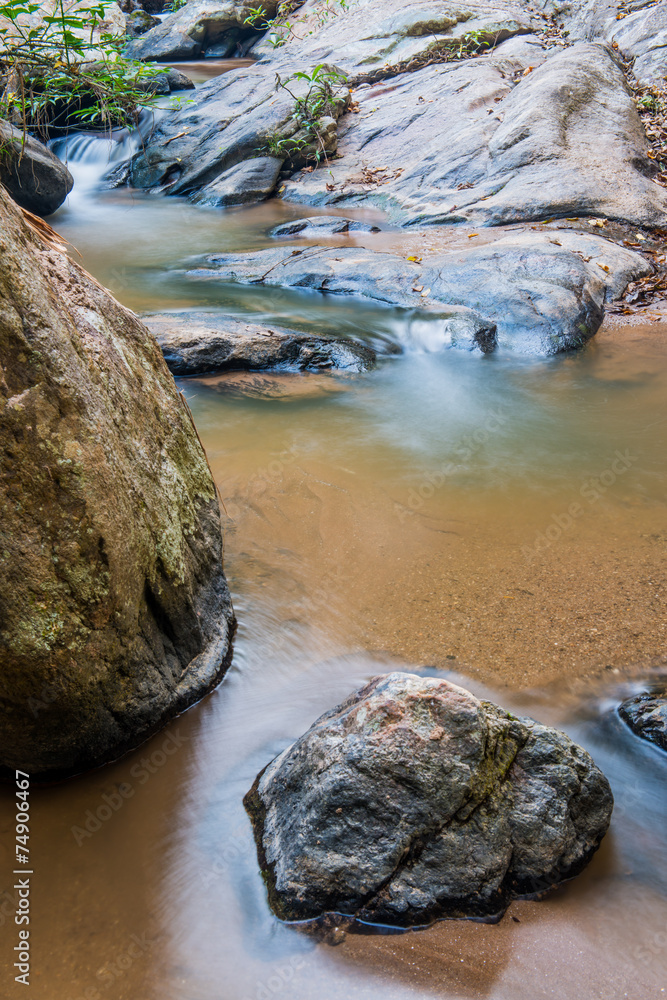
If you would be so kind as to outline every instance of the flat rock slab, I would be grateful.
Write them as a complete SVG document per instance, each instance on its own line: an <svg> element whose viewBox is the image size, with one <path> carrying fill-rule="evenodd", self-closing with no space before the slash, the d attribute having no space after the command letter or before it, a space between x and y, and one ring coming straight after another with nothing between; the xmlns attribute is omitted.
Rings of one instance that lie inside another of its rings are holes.
<svg viewBox="0 0 667 1000"><path fill-rule="evenodd" d="M629 726L636 735L654 744L663 750L667 752L667 689L659 692L641 694L623 702L619 708L619 713L624 722Z"/></svg>
<svg viewBox="0 0 667 1000"><path fill-rule="evenodd" d="M581 871L596 850L609 825L614 800L607 781L587 752L560 732L528 719L518 718L444 680L394 673L376 678L325 715L262 771L244 801L254 824L259 859L268 888L270 905L278 917L286 921L313 920L337 913L367 924L400 927L422 926L442 917L499 918L513 898L538 896Z"/></svg>
<svg viewBox="0 0 667 1000"><path fill-rule="evenodd" d="M500 46L492 55L462 63L431 66L414 73L406 73L353 93L359 112L345 114L338 123L338 151L342 158L333 160L328 169L296 174L287 182L282 198L302 204L322 205L371 204L386 211L392 220L404 226L456 223L484 226L568 216L601 216L635 225L660 226L667 225L667 190L650 179L653 171L644 130L622 71L610 50L603 45L582 43L548 57L538 48L527 54L512 42ZM536 67L523 76L529 65Z"/></svg>
<svg viewBox="0 0 667 1000"><path fill-rule="evenodd" d="M317 216L309 218L297 219L277 226L270 230L268 236L279 238L297 237L302 238L316 238L328 235L339 235L351 232L358 232L375 233L380 232L380 228L371 224L358 220L348 219L341 216Z"/></svg>
<svg viewBox="0 0 667 1000"><path fill-rule="evenodd" d="M193 277L311 289L329 293L362 295L388 304L418 310L429 323L437 319L449 333L453 346L491 350L496 342L519 352L546 355L580 346L597 332L603 317L605 300L619 296L630 281L650 273L652 267L639 255L600 237L560 230L514 232L494 242L456 252L432 254L420 261L411 261L399 255L354 247L337 248L321 247L300 250L270 249L248 254L213 254L203 259L200 266L189 272Z"/></svg>
<svg viewBox="0 0 667 1000"><path fill-rule="evenodd" d="M174 375L187 376L234 370L265 371L316 371L335 369L350 372L366 371L374 366L376 359L375 351L366 345L349 340L330 338L274 327L269 328L229 317L203 312L148 314L141 319L156 338L167 364Z"/></svg>

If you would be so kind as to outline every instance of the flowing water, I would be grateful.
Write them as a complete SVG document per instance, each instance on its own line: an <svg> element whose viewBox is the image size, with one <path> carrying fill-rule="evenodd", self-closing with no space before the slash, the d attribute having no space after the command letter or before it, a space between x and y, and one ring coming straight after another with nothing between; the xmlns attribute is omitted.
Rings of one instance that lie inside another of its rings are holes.
<svg viewBox="0 0 667 1000"><path fill-rule="evenodd" d="M277 202L227 213L128 191L99 191L103 162L123 152L103 140L76 139L67 153L77 182L67 205L51 220L95 276L135 311L205 308L316 331L365 338L382 352L377 370L361 375L236 374L181 380L224 500L226 565L239 622L233 666L218 690L136 752L95 773L33 793L33 996L38 1000L315 1000L433 998L600 1000L661 998L667 991L667 757L621 725L614 707L661 668L665 629L667 323L607 327L581 352L544 360L499 353L483 357L448 349L411 313L328 296L190 280L183 261L208 251L255 249L272 244L266 230L281 220L314 212ZM268 908L242 798L260 769L321 714L373 675L393 668L446 675L514 710L560 727L589 749L612 783L616 804L611 831L585 874L543 901L514 903L499 925L445 921L423 931L384 936L347 936L334 948L277 923ZM368 246L428 247L434 234L402 236L371 212L353 214L381 221L382 234L354 238ZM0 898L0 923L6 931L14 908L10 883ZM3 934L1 958L10 969L13 934ZM463 229L450 237L452 247L468 239Z"/></svg>

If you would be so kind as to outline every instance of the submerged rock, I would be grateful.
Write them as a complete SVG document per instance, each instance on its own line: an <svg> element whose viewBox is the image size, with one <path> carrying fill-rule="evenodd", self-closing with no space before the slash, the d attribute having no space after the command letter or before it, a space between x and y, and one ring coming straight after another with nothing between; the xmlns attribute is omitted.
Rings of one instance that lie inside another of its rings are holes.
<svg viewBox="0 0 667 1000"><path fill-rule="evenodd" d="M0 437L1 441L0 654L0 769L24 769L34 777L59 778L114 759L199 699L220 680L230 659L233 613L222 565L221 521L215 486L189 411L145 326L62 251L44 244L24 222L18 209L0 188Z"/></svg>
<svg viewBox="0 0 667 1000"><path fill-rule="evenodd" d="M558 230L512 233L492 242L452 252L437 252L412 261L401 255L355 247L310 247L305 250L269 249L253 253L208 255L191 274L193 278L316 289L330 293L359 294L388 304L415 309L429 322L438 316L449 326L456 346L486 343L486 351L496 342L521 353L550 354L579 346L596 333L603 318L605 300L620 296L629 282L651 272L651 265L635 253L601 237Z"/></svg>
<svg viewBox="0 0 667 1000"><path fill-rule="evenodd" d="M640 694L623 702L618 710L621 717L636 735L667 751L667 689L657 692Z"/></svg>
<svg viewBox="0 0 667 1000"><path fill-rule="evenodd" d="M275 327L269 328L229 317L203 312L153 314L144 316L143 321L156 338L170 369L175 375L186 376L233 370L263 371L267 370L296 371L331 369L360 372L372 368L376 359L375 351L366 345L350 340L319 336Z"/></svg>
<svg viewBox="0 0 667 1000"><path fill-rule="evenodd" d="M379 676L320 719L262 771L244 801L254 824L260 862L274 912L283 920L313 920L335 912L366 923L401 927L420 926L445 917L498 918L514 898L538 896L581 871L598 847L609 825L613 803L610 786L587 752L562 733L528 719L520 719L446 681L402 673Z"/></svg>
<svg viewBox="0 0 667 1000"><path fill-rule="evenodd" d="M280 238L315 238L328 235L337 235L352 232L359 232L376 233L380 231L379 227L357 220L350 219L340 216L316 216L310 218L296 219L279 225L270 230L268 236Z"/></svg>
<svg viewBox="0 0 667 1000"><path fill-rule="evenodd" d="M6 122L0 122L0 181L15 201L22 207L40 216L50 216L62 205L73 186L73 179L66 167L46 146L31 136L23 133Z"/></svg>

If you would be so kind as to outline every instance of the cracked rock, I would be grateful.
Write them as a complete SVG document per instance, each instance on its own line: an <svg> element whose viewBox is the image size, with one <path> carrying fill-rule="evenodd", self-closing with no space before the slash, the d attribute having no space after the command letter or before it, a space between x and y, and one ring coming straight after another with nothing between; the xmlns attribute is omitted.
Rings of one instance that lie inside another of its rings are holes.
<svg viewBox="0 0 667 1000"><path fill-rule="evenodd" d="M513 898L538 896L581 871L599 845L609 825L613 802L609 784L588 753L560 732L528 719L520 719L446 681L403 673L375 677L366 686L316 721L312 728L266 767L244 800L254 825L259 858L274 913L283 920L314 920L336 913L368 924L401 927L420 926L445 917L499 918Z"/></svg>

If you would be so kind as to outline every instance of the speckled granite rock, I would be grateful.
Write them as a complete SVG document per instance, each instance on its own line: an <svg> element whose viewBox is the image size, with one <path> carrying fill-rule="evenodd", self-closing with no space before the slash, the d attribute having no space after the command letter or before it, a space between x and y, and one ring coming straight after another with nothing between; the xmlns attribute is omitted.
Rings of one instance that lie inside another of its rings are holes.
<svg viewBox="0 0 667 1000"><path fill-rule="evenodd" d="M401 673L379 676L321 718L307 732L266 767L244 800L254 824L259 856L273 910L283 920L311 920L336 912L366 923L403 927L423 925L442 917L498 918L513 898L538 895L578 873L590 859L608 828L613 802L609 784L587 753L562 733L527 719L520 719L446 681Z"/></svg>
<svg viewBox="0 0 667 1000"><path fill-rule="evenodd" d="M19 210L0 188L0 440L0 769L19 768L41 778L61 777L113 759L199 699L219 681L230 659L233 612L223 571L220 515L214 482L188 410L152 337L142 324L66 254L44 244L24 222Z"/></svg>

